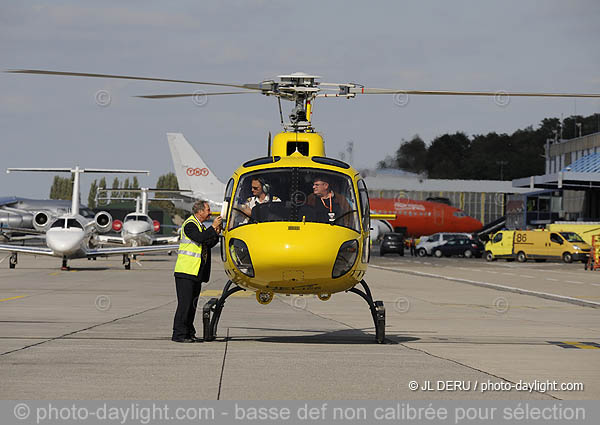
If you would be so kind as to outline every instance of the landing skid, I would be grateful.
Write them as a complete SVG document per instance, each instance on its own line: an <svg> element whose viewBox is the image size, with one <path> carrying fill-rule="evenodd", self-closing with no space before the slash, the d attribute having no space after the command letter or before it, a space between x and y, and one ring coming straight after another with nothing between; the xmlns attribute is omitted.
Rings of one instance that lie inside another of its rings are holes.
<svg viewBox="0 0 600 425"><path fill-rule="evenodd" d="M215 340L216 336L218 324L223 307L227 298L233 294L244 289L238 286L230 288L233 282L228 280L223 290L220 298L212 298L208 301L207 301L203 307L203 338L206 342Z"/></svg>
<svg viewBox="0 0 600 425"><path fill-rule="evenodd" d="M372 295L367 283L363 280L359 283L363 286L364 292L354 287L348 290L360 296L368 303L374 323L376 334L376 341L380 344L384 343L385 339L385 309L383 301L373 301Z"/></svg>
<svg viewBox="0 0 600 425"><path fill-rule="evenodd" d="M233 282L228 281L223 290L220 298L212 298L204 304L202 313L203 321L203 337L206 342L215 340L216 337L218 324L226 299L233 294L244 289L238 286L231 288ZM364 289L364 292L354 287L348 291L355 293L363 298L369 305L376 331L376 339L377 343L383 343L385 339L385 308L382 301L374 301L369 288L366 282L363 280L360 282Z"/></svg>

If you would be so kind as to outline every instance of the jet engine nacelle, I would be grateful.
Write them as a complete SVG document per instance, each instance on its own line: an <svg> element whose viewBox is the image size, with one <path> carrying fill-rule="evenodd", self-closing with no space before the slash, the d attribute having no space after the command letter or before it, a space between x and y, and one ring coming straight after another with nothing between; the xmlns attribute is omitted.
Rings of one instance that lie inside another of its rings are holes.
<svg viewBox="0 0 600 425"><path fill-rule="evenodd" d="M35 230L41 231L45 231L50 227L52 220L51 221L51 216L47 212L41 211L36 213L35 213L33 217L33 223L32 223Z"/></svg>
<svg viewBox="0 0 600 425"><path fill-rule="evenodd" d="M371 226L370 235L371 241L375 241L383 237L383 234L389 232L393 232L394 230L390 224L390 223L385 220L371 220Z"/></svg>
<svg viewBox="0 0 600 425"><path fill-rule="evenodd" d="M108 232L112 227L112 216L108 212L102 211L96 214L94 218L94 223L95 227L98 232L103 233Z"/></svg>
<svg viewBox="0 0 600 425"><path fill-rule="evenodd" d="M32 215L30 214L24 215L13 212L6 211L0 210L0 227L23 228L32 226Z"/></svg>

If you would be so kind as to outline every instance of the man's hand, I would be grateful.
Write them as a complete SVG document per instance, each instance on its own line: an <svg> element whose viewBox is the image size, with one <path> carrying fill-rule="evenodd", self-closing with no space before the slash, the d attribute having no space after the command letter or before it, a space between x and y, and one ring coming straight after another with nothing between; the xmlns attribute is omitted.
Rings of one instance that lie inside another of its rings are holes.
<svg viewBox="0 0 600 425"><path fill-rule="evenodd" d="M212 225L216 232L219 233L220 233L222 224L222 218L219 214L213 221Z"/></svg>

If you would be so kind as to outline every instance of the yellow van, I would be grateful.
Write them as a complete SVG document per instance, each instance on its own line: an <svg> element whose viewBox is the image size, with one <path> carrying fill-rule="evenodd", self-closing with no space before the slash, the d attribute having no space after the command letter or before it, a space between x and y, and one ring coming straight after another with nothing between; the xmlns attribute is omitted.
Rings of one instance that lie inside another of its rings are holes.
<svg viewBox="0 0 600 425"><path fill-rule="evenodd" d="M546 229L552 232L573 232L578 234L587 244L592 245L592 235L600 235L600 222L556 222L551 224L546 225Z"/></svg>
<svg viewBox="0 0 600 425"><path fill-rule="evenodd" d="M500 258L522 262L532 259L539 261L544 261L548 259L561 259L567 263L574 261L587 261L591 248L579 235L573 232L551 232L546 230L514 231L505 230L495 233L485 245L485 257L487 261L493 261Z"/></svg>

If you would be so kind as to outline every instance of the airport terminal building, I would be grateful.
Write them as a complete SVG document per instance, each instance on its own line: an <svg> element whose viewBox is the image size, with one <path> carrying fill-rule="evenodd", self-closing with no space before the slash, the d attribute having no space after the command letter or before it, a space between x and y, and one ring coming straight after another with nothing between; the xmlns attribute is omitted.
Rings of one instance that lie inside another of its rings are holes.
<svg viewBox="0 0 600 425"><path fill-rule="evenodd" d="M485 224L492 222L504 216L509 194L524 194L530 190L514 187L510 181L427 179L411 173L406 173L396 170L376 170L363 173L369 192L370 198L407 198L415 200L423 200L444 198L450 201L451 205L461 209L468 215L479 220Z"/></svg>
<svg viewBox="0 0 600 425"><path fill-rule="evenodd" d="M595 133L582 137L550 143L546 147L546 174L539 176L534 176L513 180L514 189L527 189L528 193L523 195L511 196L507 199L507 227L512 228L536 227L559 220L574 221L600 221L600 133Z"/></svg>

